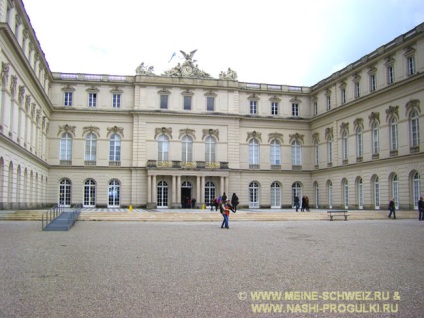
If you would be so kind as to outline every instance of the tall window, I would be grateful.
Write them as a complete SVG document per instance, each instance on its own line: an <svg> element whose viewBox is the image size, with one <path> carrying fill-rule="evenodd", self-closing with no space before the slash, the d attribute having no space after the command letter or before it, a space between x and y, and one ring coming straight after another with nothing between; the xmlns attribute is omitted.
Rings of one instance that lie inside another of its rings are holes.
<svg viewBox="0 0 424 318"><path fill-rule="evenodd" d="M249 208L259 208L259 184L256 182L251 182L249 185Z"/></svg>
<svg viewBox="0 0 424 318"><path fill-rule="evenodd" d="M331 209L333 206L333 192L332 183L330 180L328 183L328 198L329 208Z"/></svg>
<svg viewBox="0 0 424 318"><path fill-rule="evenodd" d="M191 110L192 108L192 96L184 96L184 110Z"/></svg>
<svg viewBox="0 0 424 318"><path fill-rule="evenodd" d="M331 136L329 136L327 142L328 158L328 163L332 163L333 161L333 140Z"/></svg>
<svg viewBox="0 0 424 318"><path fill-rule="evenodd" d="M112 180L109 182L108 189L108 207L119 207L120 205L120 182L117 180Z"/></svg>
<svg viewBox="0 0 424 318"><path fill-rule="evenodd" d="M398 176L396 175L395 174L392 178L392 197L394 198L395 202L395 206L398 210L399 206L399 187Z"/></svg>
<svg viewBox="0 0 424 318"><path fill-rule="evenodd" d="M120 161L121 159L121 139L119 135L115 133L111 135L110 140L110 146L109 157L109 161Z"/></svg>
<svg viewBox="0 0 424 318"><path fill-rule="evenodd" d="M66 132L67 133L63 133L61 138L60 141L60 160L67 161L71 161L72 159L72 137L70 133Z"/></svg>
<svg viewBox="0 0 424 318"><path fill-rule="evenodd" d="M345 88L341 88L340 93L341 91L341 103L344 104L346 103L346 90Z"/></svg>
<svg viewBox="0 0 424 318"><path fill-rule="evenodd" d="M375 121L372 126L372 151L373 155L379 154L380 150L379 141L379 126L378 122Z"/></svg>
<svg viewBox="0 0 424 318"><path fill-rule="evenodd" d="M73 92L65 92L64 95L64 106L72 106L73 104Z"/></svg>
<svg viewBox="0 0 424 318"><path fill-rule="evenodd" d="M315 140L314 147L314 163L317 167L319 164L319 143L316 141Z"/></svg>
<svg viewBox="0 0 424 318"><path fill-rule="evenodd" d="M59 205L69 207L71 204L71 181L68 179L63 179L60 181L59 190Z"/></svg>
<svg viewBox="0 0 424 318"><path fill-rule="evenodd" d="M250 114L257 114L258 112L257 105L257 101L255 100L251 100L250 103Z"/></svg>
<svg viewBox="0 0 424 318"><path fill-rule="evenodd" d="M84 160L87 161L96 161L97 140L97 138L95 134L93 133L89 133L86 137L85 152L85 156Z"/></svg>
<svg viewBox="0 0 424 318"><path fill-rule="evenodd" d="M112 107L115 108L121 108L121 94L114 94L116 93L112 94Z"/></svg>
<svg viewBox="0 0 424 318"><path fill-rule="evenodd" d="M88 104L89 107L96 107L97 105L97 93L89 93L89 97Z"/></svg>
<svg viewBox="0 0 424 318"><path fill-rule="evenodd" d="M259 165L259 142L255 139L251 139L249 143L249 165Z"/></svg>
<svg viewBox="0 0 424 318"><path fill-rule="evenodd" d="M342 135L342 156L343 160L348 160L348 135L346 131L344 131Z"/></svg>
<svg viewBox="0 0 424 318"><path fill-rule="evenodd" d="M277 140L273 140L271 143L271 165L280 165L281 163L281 146L279 141Z"/></svg>
<svg viewBox="0 0 424 318"><path fill-rule="evenodd" d="M314 190L315 202L315 206L318 210L319 206L319 187L317 182L314 182Z"/></svg>
<svg viewBox="0 0 424 318"><path fill-rule="evenodd" d="M316 101L313 102L314 111L314 115L317 115L318 113L318 102Z"/></svg>
<svg viewBox="0 0 424 318"><path fill-rule="evenodd" d="M361 96L360 93L360 85L359 81L358 81L354 83L354 90L355 98L359 98Z"/></svg>
<svg viewBox="0 0 424 318"><path fill-rule="evenodd" d="M277 182L273 182L271 185L271 208L280 208L281 206L281 188L279 183Z"/></svg>
<svg viewBox="0 0 424 318"><path fill-rule="evenodd" d="M397 119L396 117L392 117L392 118L390 121L390 149L391 151L395 151L398 150L398 132Z"/></svg>
<svg viewBox="0 0 424 318"><path fill-rule="evenodd" d="M363 209L363 182L361 177L358 181L357 185L358 201L358 205L359 209Z"/></svg>
<svg viewBox="0 0 424 318"><path fill-rule="evenodd" d="M169 96L167 95L160 95L160 109L168 109L168 104Z"/></svg>
<svg viewBox="0 0 424 318"><path fill-rule="evenodd" d="M387 83L389 84L393 84L395 79L394 76L394 69L393 65L391 65L387 67Z"/></svg>
<svg viewBox="0 0 424 318"><path fill-rule="evenodd" d="M168 184L164 181L159 181L157 187L157 207L160 208L167 208L168 206Z"/></svg>
<svg viewBox="0 0 424 318"><path fill-rule="evenodd" d="M192 148L193 144L192 139L191 137L186 135L186 136L183 137L182 142L182 162L192 162Z"/></svg>
<svg viewBox="0 0 424 318"><path fill-rule="evenodd" d="M343 194L344 208L347 209L348 209L349 202L348 200L349 194L348 181L345 179L344 179L342 184Z"/></svg>
<svg viewBox="0 0 424 318"><path fill-rule="evenodd" d="M271 115L278 115L278 102L271 102Z"/></svg>
<svg viewBox="0 0 424 318"><path fill-rule="evenodd" d="M297 117L299 116L299 104L297 103L292 103L292 116Z"/></svg>
<svg viewBox="0 0 424 318"><path fill-rule="evenodd" d="M302 195L302 188L300 183L296 182L292 184L292 207L295 207L295 204L294 201L296 195L299 199L299 201L301 201Z"/></svg>
<svg viewBox="0 0 424 318"><path fill-rule="evenodd" d="M210 136L208 136L205 141L205 161L208 162L215 162L216 160L216 142L214 138Z"/></svg>
<svg viewBox="0 0 424 318"><path fill-rule="evenodd" d="M169 150L169 140L167 136L165 135L160 135L158 138L158 161L166 161L168 160Z"/></svg>
<svg viewBox="0 0 424 318"><path fill-rule="evenodd" d="M329 96L327 96L327 110L331 110L331 97Z"/></svg>
<svg viewBox="0 0 424 318"><path fill-rule="evenodd" d="M411 138L411 146L413 147L417 147L420 145L420 141L419 122L419 118L418 113L415 109L411 114L410 124Z"/></svg>
<svg viewBox="0 0 424 318"><path fill-rule="evenodd" d="M415 74L415 58L414 56L411 56L407 57L407 63L408 75L412 75Z"/></svg>
<svg viewBox="0 0 424 318"><path fill-rule="evenodd" d="M370 91L373 92L376 90L376 76L375 74L371 74L370 77Z"/></svg>
<svg viewBox="0 0 424 318"><path fill-rule="evenodd" d="M297 141L293 141L291 146L292 158L292 165L300 165L302 164L301 151L301 146L300 142L296 140Z"/></svg>
<svg viewBox="0 0 424 318"><path fill-rule="evenodd" d="M208 181L205 185L205 199L204 201L207 205L212 204L213 201L216 196L216 189L214 183Z"/></svg>
<svg viewBox="0 0 424 318"><path fill-rule="evenodd" d="M363 156L363 135L362 128L358 127L357 132L357 157L360 158Z"/></svg>
<svg viewBox="0 0 424 318"><path fill-rule="evenodd" d="M413 205L416 210L418 207L418 201L420 197L421 192L420 183L420 176L418 172L416 172L413 176L413 182L412 186L413 190Z"/></svg>
<svg viewBox="0 0 424 318"><path fill-rule="evenodd" d="M380 194L379 179L377 176L374 180L374 199L375 209L379 209L380 207Z"/></svg>
<svg viewBox="0 0 424 318"><path fill-rule="evenodd" d="M94 180L93 179L89 179L85 181L84 186L84 203L83 201L84 207L94 207L96 204L96 184Z"/></svg>
<svg viewBox="0 0 424 318"><path fill-rule="evenodd" d="M207 111L214 111L215 109L215 97L209 96L208 96L206 100L207 102Z"/></svg>

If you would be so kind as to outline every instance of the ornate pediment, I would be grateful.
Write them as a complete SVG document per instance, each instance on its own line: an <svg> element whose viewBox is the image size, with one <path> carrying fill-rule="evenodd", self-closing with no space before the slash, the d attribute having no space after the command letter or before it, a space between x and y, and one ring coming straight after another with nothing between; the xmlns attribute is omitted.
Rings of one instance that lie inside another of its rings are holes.
<svg viewBox="0 0 424 318"><path fill-rule="evenodd" d="M393 116L397 116L395 117L399 118L399 106L397 105L395 106L389 106L388 110L387 108L386 111L386 120L387 120Z"/></svg>
<svg viewBox="0 0 424 318"><path fill-rule="evenodd" d="M290 140L290 144L294 141L302 141L300 142L304 143L304 135L302 134L296 133L294 134L290 134L289 136Z"/></svg>
<svg viewBox="0 0 424 318"><path fill-rule="evenodd" d="M283 138L283 134L275 132L274 133L270 133L269 136L268 142L270 142L272 140L276 139L280 141L282 143L284 143Z"/></svg>
<svg viewBox="0 0 424 318"><path fill-rule="evenodd" d="M75 136L75 132L76 126L71 126L67 124L66 124L62 126L59 126L58 137L61 133L65 132L70 133L74 136Z"/></svg>
<svg viewBox="0 0 424 318"><path fill-rule="evenodd" d="M189 136L193 137L193 139L196 139L195 134L195 130L193 129L186 128L184 129L180 129L179 132L179 140L182 136L186 135L190 135Z"/></svg>
<svg viewBox="0 0 424 318"><path fill-rule="evenodd" d="M262 141L261 137L261 133L259 132L254 131L252 132L247 132L247 137L246 141L248 141L248 140L253 138Z"/></svg>
<svg viewBox="0 0 424 318"><path fill-rule="evenodd" d="M378 112L373 112L368 116L370 125L376 121L379 123L380 123L380 113Z"/></svg>
<svg viewBox="0 0 424 318"><path fill-rule="evenodd" d="M327 127L325 130L325 137L326 139L331 138L333 138L333 127Z"/></svg>
<svg viewBox="0 0 424 318"><path fill-rule="evenodd" d="M157 136L163 134L169 135L172 139L172 128L170 127L162 127L160 128L155 128L155 134L154 138L156 139Z"/></svg>
<svg viewBox="0 0 424 318"><path fill-rule="evenodd" d="M206 136L210 135L211 136L215 136L219 141L219 130L217 129L203 129L202 132L202 138L203 140Z"/></svg>
<svg viewBox="0 0 424 318"><path fill-rule="evenodd" d="M162 75L167 76L174 77L178 77L201 78L212 78L209 74L199 68L197 64L195 65L196 60L192 60L194 55L197 50L194 50L189 53L185 53L184 51L180 51L186 60L183 64L179 63L176 66L169 70L165 71Z"/></svg>
<svg viewBox="0 0 424 318"><path fill-rule="evenodd" d="M107 128L108 134L107 132L107 137L111 134L115 133L124 136L123 131L125 130L121 127L113 126L114 127L109 127Z"/></svg>
<svg viewBox="0 0 424 318"><path fill-rule="evenodd" d="M95 133L96 135L100 137L99 132L99 127L93 126L85 126L87 127L83 127L83 131L82 136L83 136L87 133Z"/></svg>

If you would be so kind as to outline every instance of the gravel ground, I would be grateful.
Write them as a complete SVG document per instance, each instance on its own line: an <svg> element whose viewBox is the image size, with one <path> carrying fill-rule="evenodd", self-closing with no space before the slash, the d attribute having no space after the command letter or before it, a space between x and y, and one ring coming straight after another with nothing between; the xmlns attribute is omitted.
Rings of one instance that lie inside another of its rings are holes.
<svg viewBox="0 0 424 318"><path fill-rule="evenodd" d="M324 222L315 221L289 222L230 222L230 230L220 229L220 224L209 222L172 222L168 223L136 222L79 222L68 232L42 232L40 222L0 222L0 317L175 317L423 317L424 308L424 223L416 220L379 220L374 221ZM281 299L258 300L255 292L281 292ZM352 300L343 292L357 292ZM276 313L262 312L275 309Z"/></svg>

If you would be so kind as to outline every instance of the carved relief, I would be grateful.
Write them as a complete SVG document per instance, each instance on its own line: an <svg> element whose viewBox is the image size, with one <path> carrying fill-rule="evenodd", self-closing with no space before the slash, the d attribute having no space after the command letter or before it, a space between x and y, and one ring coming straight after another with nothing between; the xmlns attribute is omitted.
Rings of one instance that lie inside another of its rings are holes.
<svg viewBox="0 0 424 318"><path fill-rule="evenodd" d="M185 135L189 135L190 136L194 138L192 139L196 139L195 134L195 130L193 129L186 128L184 129L180 129L179 132L179 139L181 139L181 137Z"/></svg>
<svg viewBox="0 0 424 318"><path fill-rule="evenodd" d="M340 133L343 133L345 130L348 134L349 132L349 123L347 122L342 122L340 126Z"/></svg>
<svg viewBox="0 0 424 318"><path fill-rule="evenodd" d="M380 123L380 113L378 112L373 112L369 115L368 119L369 117L369 122L370 126L373 122L378 121L376 122Z"/></svg>
<svg viewBox="0 0 424 318"><path fill-rule="evenodd" d="M61 133L65 132L70 133L74 136L75 136L75 132L76 126L71 126L67 124L66 124L62 126L59 126L58 137Z"/></svg>
<svg viewBox="0 0 424 318"><path fill-rule="evenodd" d="M215 136L219 141L219 130L217 129L203 129L202 132L202 138L203 140L206 136L210 135L211 136Z"/></svg>
<svg viewBox="0 0 424 318"><path fill-rule="evenodd" d="M18 100L20 104L21 104L24 99L25 91L25 86L19 86L18 91Z"/></svg>
<svg viewBox="0 0 424 318"><path fill-rule="evenodd" d="M411 112L413 109L417 109L419 113L421 113L420 104L420 100L416 99L414 99L409 101L408 101L406 105L406 112L407 114Z"/></svg>
<svg viewBox="0 0 424 318"><path fill-rule="evenodd" d="M167 127L163 127L159 128L155 128L155 134L154 138L156 139L157 136L163 134L169 135L171 138L172 140L172 129L171 127L165 128Z"/></svg>
<svg viewBox="0 0 424 318"><path fill-rule="evenodd" d="M283 134L275 132L274 133L270 133L269 136L268 142L269 142L274 139L277 139L278 140L282 143L284 143L283 138Z"/></svg>
<svg viewBox="0 0 424 318"><path fill-rule="evenodd" d="M121 127L113 126L115 127L109 127L107 128L108 134L107 132L107 137L111 134L115 133L124 136L123 131L125 130Z"/></svg>
<svg viewBox="0 0 424 318"><path fill-rule="evenodd" d="M83 136L87 133L94 133L98 136L100 137L99 131L99 127L93 126L85 126L87 127L83 127L83 129L82 136Z"/></svg>
<svg viewBox="0 0 424 318"><path fill-rule="evenodd" d="M333 138L333 127L329 127L325 129L325 139Z"/></svg>
<svg viewBox="0 0 424 318"><path fill-rule="evenodd" d="M290 144L294 141L302 141L300 142L304 143L304 135L302 134L296 133L294 134L290 134L289 136L290 140Z"/></svg>
<svg viewBox="0 0 424 318"><path fill-rule="evenodd" d="M25 98L25 110L28 115L30 113L31 97L30 95L26 95Z"/></svg>
<svg viewBox="0 0 424 318"><path fill-rule="evenodd" d="M319 143L320 141L319 133L317 132L316 132L312 134L312 139L314 143Z"/></svg>
<svg viewBox="0 0 424 318"><path fill-rule="evenodd" d="M354 129L357 130L359 128L363 129L364 128L363 123L363 118L356 118L354 121Z"/></svg>
<svg viewBox="0 0 424 318"><path fill-rule="evenodd" d="M16 75L12 75L11 77L10 90L12 96L14 97L16 91L17 83L18 79Z"/></svg>
<svg viewBox="0 0 424 318"><path fill-rule="evenodd" d="M246 141L248 141L250 139L254 138L259 140L262 141L261 137L261 133L260 132L252 131L254 132L249 132L247 133L247 137Z"/></svg>
<svg viewBox="0 0 424 318"><path fill-rule="evenodd" d="M386 120L387 120L393 116L397 116L395 117L399 118L399 107L398 105L396 106L389 106L389 107L386 111Z"/></svg>
<svg viewBox="0 0 424 318"><path fill-rule="evenodd" d="M8 79L9 75L10 65L11 64L7 63L2 62L1 76L2 84L6 83Z"/></svg>

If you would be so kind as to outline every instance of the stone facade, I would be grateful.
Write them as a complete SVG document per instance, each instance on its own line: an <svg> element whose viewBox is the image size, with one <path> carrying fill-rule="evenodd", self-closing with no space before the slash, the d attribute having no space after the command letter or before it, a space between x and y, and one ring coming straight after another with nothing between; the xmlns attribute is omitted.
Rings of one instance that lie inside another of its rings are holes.
<svg viewBox="0 0 424 318"><path fill-rule="evenodd" d="M194 51L184 54L186 61L162 74L154 74L154 67L140 65L132 76L57 73L51 72L20 1L0 3L0 38L1 88L0 159L1 205L2 209L21 208L35 208L57 204L71 205L81 203L88 207L181 207L184 197L196 197L198 207L225 192L230 196L237 192L242 206L253 208L271 208L291 207L294 193L308 196L312 208L386 209L389 198L395 197L399 209L413 209L421 192L421 176L424 172L424 125L422 107L424 96L424 24L420 25L311 87L260 84L239 82L234 70L223 71L217 80L193 64Z"/></svg>

